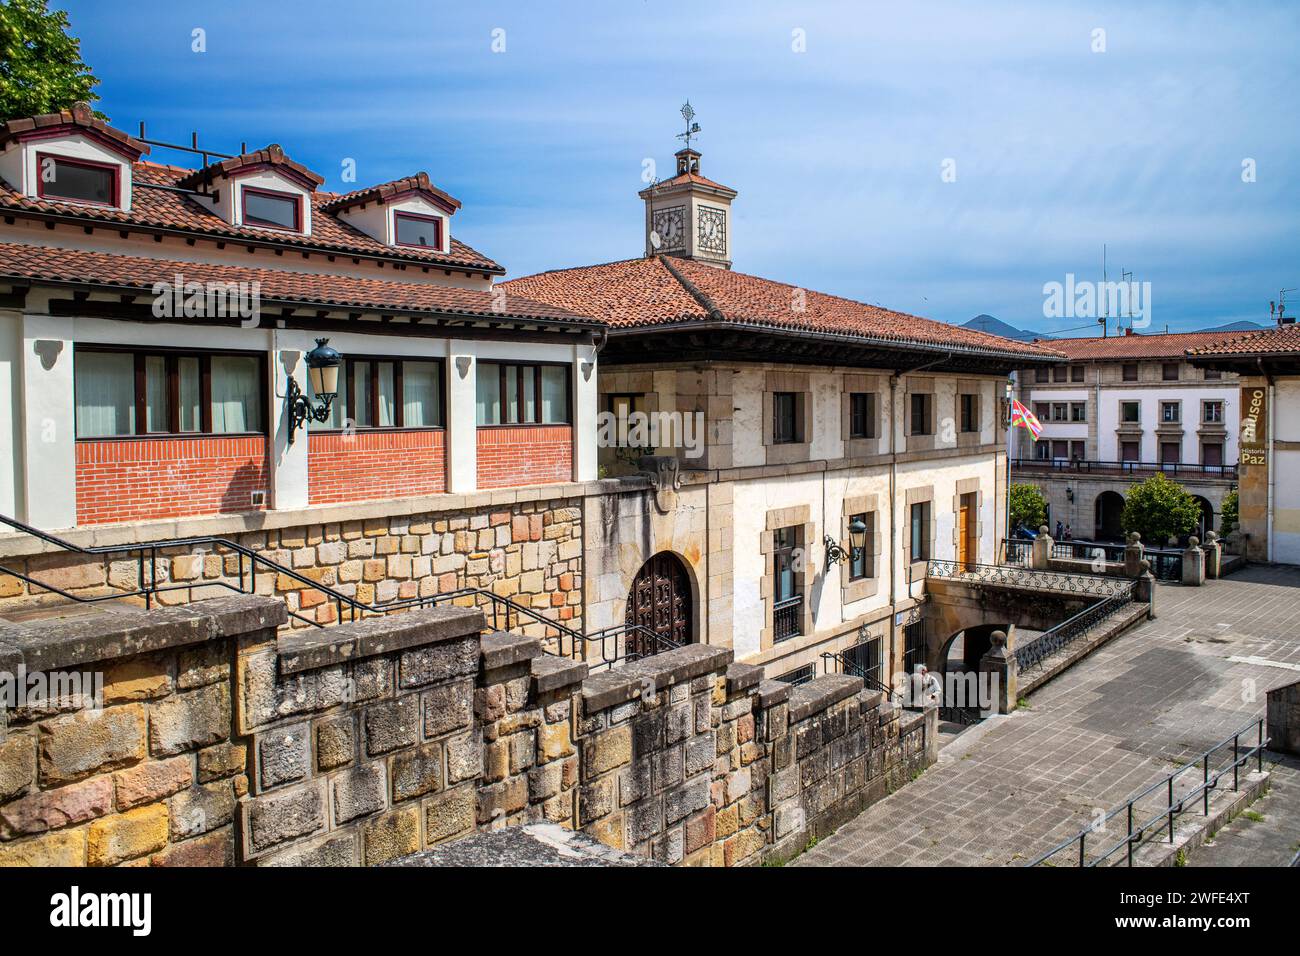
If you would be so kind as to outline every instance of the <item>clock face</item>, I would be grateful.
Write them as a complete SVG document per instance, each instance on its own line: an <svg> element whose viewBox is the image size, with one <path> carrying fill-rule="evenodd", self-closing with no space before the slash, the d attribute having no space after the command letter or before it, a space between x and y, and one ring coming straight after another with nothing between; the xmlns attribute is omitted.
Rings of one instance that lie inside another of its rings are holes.
<svg viewBox="0 0 1300 956"><path fill-rule="evenodd" d="M698 233L697 240L700 251L725 257L726 253L726 225L725 218L726 214L724 210L705 207L699 209L698 220Z"/></svg>
<svg viewBox="0 0 1300 956"><path fill-rule="evenodd" d="M665 209L654 211L652 222L653 233L658 236L659 242L656 248L660 251L667 251L683 248L685 231L685 206L678 206Z"/></svg>

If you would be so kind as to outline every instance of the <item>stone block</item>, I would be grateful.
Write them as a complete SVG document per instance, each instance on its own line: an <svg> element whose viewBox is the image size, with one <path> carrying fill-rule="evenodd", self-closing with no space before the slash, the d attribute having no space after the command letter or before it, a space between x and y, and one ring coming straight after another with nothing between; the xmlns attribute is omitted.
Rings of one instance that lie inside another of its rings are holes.
<svg viewBox="0 0 1300 956"><path fill-rule="evenodd" d="M710 777L706 774L702 774L680 786L666 791L664 795L664 810L666 823L670 826L683 818L708 806L710 797Z"/></svg>
<svg viewBox="0 0 1300 956"><path fill-rule="evenodd" d="M583 774L589 778L630 762L632 754L632 729L628 724L590 736L583 740Z"/></svg>
<svg viewBox="0 0 1300 956"><path fill-rule="evenodd" d="M441 685L424 692L422 698L424 727L423 731L426 738L438 737L469 726L473 716L473 683L466 680Z"/></svg>
<svg viewBox="0 0 1300 956"><path fill-rule="evenodd" d="M227 828L197 838L170 845L150 858L150 865L160 867L228 867L234 865L234 841L233 828Z"/></svg>
<svg viewBox="0 0 1300 956"><path fill-rule="evenodd" d="M355 732L356 720L354 714L346 714L335 717L323 718L315 723L316 744L316 767L323 772L336 769L350 764L355 758L356 747Z"/></svg>
<svg viewBox="0 0 1300 956"><path fill-rule="evenodd" d="M342 773L331 779L331 793L334 825L340 826L356 818L382 810L386 802L386 774L383 764L376 762Z"/></svg>
<svg viewBox="0 0 1300 956"><path fill-rule="evenodd" d="M687 742L684 749L685 757L685 766L684 771L687 776L692 776L709 768L713 765L716 754L716 741L715 734L711 731L695 737Z"/></svg>
<svg viewBox="0 0 1300 956"><path fill-rule="evenodd" d="M581 786L578 793L578 824L584 827L589 823L613 812L617 807L617 779L615 775L609 775L603 778Z"/></svg>
<svg viewBox="0 0 1300 956"><path fill-rule="evenodd" d="M52 719L40 726L39 749L40 778L43 786L55 786L80 779L94 772L122 767L145 757L145 711L141 704L128 704L96 711L90 710Z"/></svg>
<svg viewBox="0 0 1300 956"><path fill-rule="evenodd" d="M477 796L477 819L479 823L487 823L522 811L528 805L528 793L527 778L520 776L479 788Z"/></svg>
<svg viewBox="0 0 1300 956"><path fill-rule="evenodd" d="M372 756L388 753L401 748L414 745L418 741L420 732L419 695L408 695L393 701L370 704L365 708L363 719L365 728L367 753Z"/></svg>
<svg viewBox="0 0 1300 956"><path fill-rule="evenodd" d="M477 733L470 733L446 740L446 770L448 786L479 776L483 770L481 742Z"/></svg>
<svg viewBox="0 0 1300 956"><path fill-rule="evenodd" d="M426 832L425 836L426 844L431 846L466 832L474 827L476 812L476 798L473 790L466 787L444 793L425 801L424 806Z"/></svg>
<svg viewBox="0 0 1300 956"><path fill-rule="evenodd" d="M247 772L247 746L223 742L198 752L198 781L204 783Z"/></svg>
<svg viewBox="0 0 1300 956"><path fill-rule="evenodd" d="M363 830L363 865L371 866L416 852L421 848L421 824L419 807L413 805L368 821Z"/></svg>
<svg viewBox="0 0 1300 956"><path fill-rule="evenodd" d="M402 654L399 663L399 686L406 688L421 686L436 682L447 681L459 677L471 676L477 672L479 661L479 644L477 636L447 641L434 645L413 649Z"/></svg>
<svg viewBox="0 0 1300 956"><path fill-rule="evenodd" d="M258 774L259 788L264 790L301 780L310 774L310 739L308 725L303 722L273 729L257 736Z"/></svg>
<svg viewBox="0 0 1300 956"><path fill-rule="evenodd" d="M662 800L656 797L644 800L627 809L628 840L633 846L650 839L661 832L663 828L663 809Z"/></svg>
<svg viewBox="0 0 1300 956"><path fill-rule="evenodd" d="M171 821L171 838L177 841L215 830L232 822L236 808L236 796L231 782L219 781L214 783L196 786L178 793L170 799Z"/></svg>
<svg viewBox="0 0 1300 956"><path fill-rule="evenodd" d="M440 790L442 783L442 744L434 743L422 745L394 755L391 762L392 784L392 795L394 802L422 796Z"/></svg>
<svg viewBox="0 0 1300 956"><path fill-rule="evenodd" d="M86 835L80 831L51 833L15 844L0 844L0 868L17 867L83 867L86 862Z"/></svg>
<svg viewBox="0 0 1300 956"><path fill-rule="evenodd" d="M158 699L171 693L172 681L166 661L147 656L138 656L110 664L104 671L104 704L108 705Z"/></svg>
<svg viewBox="0 0 1300 956"><path fill-rule="evenodd" d="M0 808L0 838L6 839L67 827L103 816L112 812L114 791L111 777L107 775L52 790L34 792L10 802Z"/></svg>
<svg viewBox="0 0 1300 956"><path fill-rule="evenodd" d="M278 791L255 798L244 805L245 823L244 828L250 856L260 854L278 845L315 832L324 827L326 801L323 781L285 791Z"/></svg>
<svg viewBox="0 0 1300 956"><path fill-rule="evenodd" d="M715 832L716 812L714 807L708 805L705 809L688 818L685 825L685 841L684 852L689 855L713 843Z"/></svg>
<svg viewBox="0 0 1300 956"><path fill-rule="evenodd" d="M145 762L113 774L117 810L122 811L158 801L190 786L193 782L193 759L187 756L179 756L166 760Z"/></svg>
<svg viewBox="0 0 1300 956"><path fill-rule="evenodd" d="M292 847L266 856L259 860L259 866L286 867L349 867L358 865L358 834L346 832L332 835L316 842Z"/></svg>
<svg viewBox="0 0 1300 956"><path fill-rule="evenodd" d="M229 681L231 669L228 644L214 641L196 648L184 650L178 656L176 687L182 690L189 690L215 683Z"/></svg>
<svg viewBox="0 0 1300 956"><path fill-rule="evenodd" d="M199 747L205 747L229 738L231 731L231 709L229 684L218 684L192 691L179 693L151 707L149 722L149 739L151 753L164 756Z"/></svg>
<svg viewBox="0 0 1300 956"><path fill-rule="evenodd" d="M0 741L0 802L5 802L25 792L35 780L36 766L36 747L34 737L27 735L15 735L9 739ZM4 732L0 724L0 736Z"/></svg>
<svg viewBox="0 0 1300 956"><path fill-rule="evenodd" d="M168 843L168 808L164 802L93 821L87 832L87 863L91 866L110 866L158 851Z"/></svg>

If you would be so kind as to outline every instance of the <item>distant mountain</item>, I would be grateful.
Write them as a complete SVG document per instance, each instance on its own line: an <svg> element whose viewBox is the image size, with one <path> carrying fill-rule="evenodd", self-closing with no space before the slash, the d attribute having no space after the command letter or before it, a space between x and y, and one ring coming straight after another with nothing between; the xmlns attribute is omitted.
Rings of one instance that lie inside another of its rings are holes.
<svg viewBox="0 0 1300 956"><path fill-rule="evenodd" d="M1022 341L1030 341L1036 338L1042 338L1041 334L1030 331L1021 330L988 314L980 314L963 324L962 327L1010 339Z"/></svg>
<svg viewBox="0 0 1300 956"><path fill-rule="evenodd" d="M1268 328L1268 326L1243 320L1240 320L1222 325L1204 329L1198 331L1211 332L1220 332L1253 331Z"/></svg>

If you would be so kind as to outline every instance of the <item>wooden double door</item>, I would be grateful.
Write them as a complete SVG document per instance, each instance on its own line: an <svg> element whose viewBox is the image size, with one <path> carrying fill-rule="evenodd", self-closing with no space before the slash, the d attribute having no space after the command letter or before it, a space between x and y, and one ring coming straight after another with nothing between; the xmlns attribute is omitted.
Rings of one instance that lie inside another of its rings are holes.
<svg viewBox="0 0 1300 956"><path fill-rule="evenodd" d="M625 621L628 626L637 625L643 630L627 632L625 652L630 656L642 656L689 643L692 636L692 599L689 575L682 561L672 553L662 552L650 558L638 572L631 586L627 600Z"/></svg>

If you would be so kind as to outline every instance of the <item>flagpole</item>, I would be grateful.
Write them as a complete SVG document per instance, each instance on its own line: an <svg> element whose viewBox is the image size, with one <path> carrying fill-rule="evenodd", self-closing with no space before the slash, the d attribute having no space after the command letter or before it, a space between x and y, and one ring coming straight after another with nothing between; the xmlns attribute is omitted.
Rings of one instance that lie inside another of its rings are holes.
<svg viewBox="0 0 1300 956"><path fill-rule="evenodd" d="M1007 456L1005 518L1004 523L1003 564L1009 563L1008 544L1012 536L1010 521L1010 507L1012 476L1012 444L1014 432L1012 423L1013 419L1012 402L1013 390L1012 381L1009 377L1006 389L1008 399L1007 406L1007 433L1006 452Z"/></svg>

